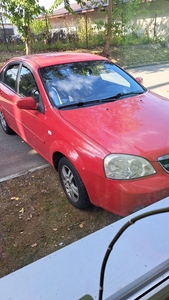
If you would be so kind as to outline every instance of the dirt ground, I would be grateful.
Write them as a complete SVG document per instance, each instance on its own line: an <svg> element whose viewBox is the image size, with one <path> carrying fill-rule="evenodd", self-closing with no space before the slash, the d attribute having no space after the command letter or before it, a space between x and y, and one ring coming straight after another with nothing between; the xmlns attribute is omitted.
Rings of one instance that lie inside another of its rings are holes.
<svg viewBox="0 0 169 300"><path fill-rule="evenodd" d="M51 167L46 168L0 183L0 218L1 222L0 233L0 277L12 272L34 261L67 245L121 218L120 217L94 206L82 211L75 208L69 203L64 193L60 184L57 172Z"/></svg>
<svg viewBox="0 0 169 300"><path fill-rule="evenodd" d="M58 175L52 167L40 170L0 183L0 218L1 222L0 231L0 277L4 276L30 263L63 247L79 239L120 219L120 217L94 206L82 211L73 207L67 200L59 182ZM122 66L136 65L137 64L151 63L169 60L169 49L154 46L145 48L137 47L126 47L120 49L112 48L111 55L111 59ZM23 53L0 53L0 66L7 59L12 56L18 56Z"/></svg>

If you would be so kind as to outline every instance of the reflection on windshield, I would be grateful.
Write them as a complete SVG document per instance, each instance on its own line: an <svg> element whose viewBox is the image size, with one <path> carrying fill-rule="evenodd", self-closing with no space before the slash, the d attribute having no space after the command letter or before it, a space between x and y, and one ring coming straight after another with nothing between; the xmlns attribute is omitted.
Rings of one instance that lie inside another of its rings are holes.
<svg viewBox="0 0 169 300"><path fill-rule="evenodd" d="M118 67L112 63L107 61L94 61L82 62L70 63L46 67L41 70L41 76L49 96L49 98L54 106L61 107L66 105L72 107L72 104L77 104L81 103L86 104L93 102L96 104L98 100L111 98L114 95L122 94L127 96L133 93L143 93L144 89L131 77Z"/></svg>

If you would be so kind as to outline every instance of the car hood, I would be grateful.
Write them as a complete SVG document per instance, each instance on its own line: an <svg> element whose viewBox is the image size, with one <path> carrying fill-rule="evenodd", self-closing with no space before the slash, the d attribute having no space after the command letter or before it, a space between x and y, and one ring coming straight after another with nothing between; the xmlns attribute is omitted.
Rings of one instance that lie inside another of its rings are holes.
<svg viewBox="0 0 169 300"><path fill-rule="evenodd" d="M112 102L75 109L65 110L60 110L60 115L86 135L106 149L111 153L125 153L143 156L150 160L156 160L160 156L169 153L169 100L149 91L143 94L133 97L122 99Z"/></svg>

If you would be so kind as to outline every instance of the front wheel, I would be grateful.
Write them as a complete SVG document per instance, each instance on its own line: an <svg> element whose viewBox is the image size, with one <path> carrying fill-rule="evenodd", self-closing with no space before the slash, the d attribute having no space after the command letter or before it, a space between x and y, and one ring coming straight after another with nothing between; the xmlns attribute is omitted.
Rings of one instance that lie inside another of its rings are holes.
<svg viewBox="0 0 169 300"><path fill-rule="evenodd" d="M14 132L8 125L4 116L1 110L0 113L0 123L2 127L2 128L6 134L13 134Z"/></svg>
<svg viewBox="0 0 169 300"><path fill-rule="evenodd" d="M69 201L72 205L80 209L84 209L90 205L90 201L88 197L86 189L78 173L74 167L66 157L62 157L59 162L58 169L60 179L62 186Z"/></svg>

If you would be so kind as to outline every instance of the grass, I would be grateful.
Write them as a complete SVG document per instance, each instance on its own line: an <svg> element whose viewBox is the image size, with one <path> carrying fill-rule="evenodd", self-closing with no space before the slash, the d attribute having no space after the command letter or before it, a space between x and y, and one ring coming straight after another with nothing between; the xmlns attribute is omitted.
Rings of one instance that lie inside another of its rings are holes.
<svg viewBox="0 0 169 300"><path fill-rule="evenodd" d="M147 64L151 64L163 62L168 62L169 60L169 49L159 44L142 44L140 45L136 45L122 46L116 47L118 46L111 46L110 49L109 54L109 58L114 62L118 64L123 67L125 66L129 66ZM1 51L1 47L0 50L0 64L2 65L5 61L14 56L26 55L25 54L21 47L19 47L9 51ZM78 51L82 52L82 51L95 53L100 54L102 53L103 47L100 47L100 46L93 49L85 49L83 48L71 50L74 51ZM44 52L50 52L50 49L48 47L42 48L44 49L33 51L37 53ZM52 48L52 51L58 51L58 49L56 48Z"/></svg>
<svg viewBox="0 0 169 300"><path fill-rule="evenodd" d="M58 175L52 167L40 170L0 183L0 217L1 221L0 234L0 277L8 274L28 264L69 244L99 229L112 223L120 218L118 216L94 206L82 211L73 207L67 200L59 182Z"/></svg>

